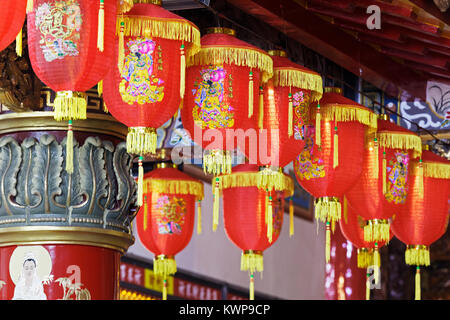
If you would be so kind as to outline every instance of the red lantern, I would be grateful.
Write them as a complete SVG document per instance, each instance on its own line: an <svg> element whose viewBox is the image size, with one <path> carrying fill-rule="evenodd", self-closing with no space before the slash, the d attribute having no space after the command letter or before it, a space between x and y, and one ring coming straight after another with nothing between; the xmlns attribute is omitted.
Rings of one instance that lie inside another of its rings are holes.
<svg viewBox="0 0 450 320"><path fill-rule="evenodd" d="M278 238L282 227L284 211L284 198L293 194L293 181L289 176L284 175L285 179L290 181L289 187L285 189L271 191L269 194L257 187L258 173L258 166L245 164L246 165L239 165L233 168L233 173L224 175L218 177L223 196L223 206L225 230L229 239L238 247L243 251L241 259L241 270L250 272L250 299L254 299L254 282L253 275L255 271L263 272L263 251L270 247Z"/></svg>
<svg viewBox="0 0 450 320"><path fill-rule="evenodd" d="M447 226L449 214L448 200L450 193L450 162L434 154L430 151L424 150L422 154L422 159L418 161L416 160L411 162L411 167L409 171L410 187L404 207L395 214L391 227L394 234L398 239L407 245L405 256L405 262L409 265L416 265L416 300L420 298L420 266L430 266L430 261L429 246L440 238L445 233Z"/></svg>
<svg viewBox="0 0 450 320"><path fill-rule="evenodd" d="M378 131L368 133L366 149L363 156L363 172L361 176L346 194L348 200L353 208L367 221L364 231L365 240L370 242L389 241L390 237L389 230L389 219L404 206L409 186L408 176L410 159L417 157L421 152L421 138L414 133L391 122L387 119L378 119Z"/></svg>
<svg viewBox="0 0 450 320"><path fill-rule="evenodd" d="M193 232L195 216L195 202L198 201L198 207L200 215L200 202L203 198L203 183L176 169L176 165L171 167L167 163L157 164L157 169L148 172L144 178L144 203L137 215L136 225L139 237L143 245L155 255L154 262L154 273L164 278L164 287L163 298L167 296L166 285L167 277L175 273L177 269L174 256L187 246L191 238ZM202 222L198 221L198 228Z"/></svg>
<svg viewBox="0 0 450 320"><path fill-rule="evenodd" d="M16 50L18 55L21 56L22 54L22 28L25 21L27 4L27 0L8 0L2 2L2 9L0 13L0 51L4 50L7 47L16 39Z"/></svg>
<svg viewBox="0 0 450 320"><path fill-rule="evenodd" d="M311 126L307 127L305 138L306 144L305 148L294 161L294 170L297 180L302 187L316 198L315 203L315 218L327 224L327 238L330 238L330 227L334 230L335 223L339 221L341 216L341 204L339 200L360 176L362 169L362 158L364 150L364 136L366 128L376 128L376 115L370 110L361 105L342 96L337 88L327 89L316 110L311 112L311 116L315 118L315 128ZM326 262L330 259L329 244L327 240L326 253Z"/></svg>
<svg viewBox="0 0 450 320"><path fill-rule="evenodd" d="M273 63L271 57L264 51L236 38L234 30L223 28L211 28L201 40L202 50L188 60L186 73L187 93L181 113L184 128L188 131L195 142L207 151L203 157L204 170L209 173L218 174L231 172L231 151L236 148L235 135L243 131L257 126L257 118L253 111L259 103L260 85L272 77L273 69Z"/></svg>
<svg viewBox="0 0 450 320"><path fill-rule="evenodd" d="M161 1L139 0L129 12L119 17L118 22L118 36L114 42L114 57L119 66L112 68L104 80L103 94L108 110L115 118L129 127L129 132L127 138L127 149L129 153L141 155L151 153L155 153L157 141L156 130L171 118L177 111L184 95L185 67L185 55L193 55L200 49L200 31L193 23L162 8Z"/></svg>

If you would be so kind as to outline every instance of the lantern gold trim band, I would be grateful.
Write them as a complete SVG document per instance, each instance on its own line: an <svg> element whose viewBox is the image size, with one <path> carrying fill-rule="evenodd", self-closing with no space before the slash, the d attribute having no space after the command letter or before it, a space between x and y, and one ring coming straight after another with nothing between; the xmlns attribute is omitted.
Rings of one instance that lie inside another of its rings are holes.
<svg viewBox="0 0 450 320"><path fill-rule="evenodd" d="M429 266L430 264L430 258L429 247L425 245L408 245L405 252L405 260L406 264L410 265L423 266Z"/></svg>
<svg viewBox="0 0 450 320"><path fill-rule="evenodd" d="M364 241L369 242L386 241L384 242L389 243L390 237L390 225L388 219L372 219L367 221L364 227Z"/></svg>
<svg viewBox="0 0 450 320"><path fill-rule="evenodd" d="M437 162L433 162L423 161L421 165L422 165L423 169L423 176L425 177L441 179L450 179L450 164L441 163ZM414 161L411 166L412 170L410 172L411 175L419 175L419 171L415 170L416 168L420 166L419 162Z"/></svg>
<svg viewBox="0 0 450 320"><path fill-rule="evenodd" d="M179 194L192 195L196 197L196 200L202 200L204 196L204 187L203 183L194 181L178 180L151 179L150 179L145 180L146 192L152 192L172 194Z"/></svg>
<svg viewBox="0 0 450 320"><path fill-rule="evenodd" d="M163 163L158 163L156 164L156 168L177 168L177 165L173 163L161 162Z"/></svg>
<svg viewBox="0 0 450 320"><path fill-rule="evenodd" d="M236 32L234 29L222 27L210 27L212 28L207 28L205 31L206 34L224 34L232 36L236 36Z"/></svg>
<svg viewBox="0 0 450 320"><path fill-rule="evenodd" d="M377 115L367 108L359 107L355 105L332 104L328 104L322 105L321 103L320 108L321 120L331 121L338 122L347 122L356 121L369 127L375 129L377 128ZM316 117L315 112L313 112L312 115L313 119Z"/></svg>
<svg viewBox="0 0 450 320"><path fill-rule="evenodd" d="M418 135L406 133L402 133L389 131L382 131L375 133L378 140L379 146L386 148L399 149L414 150L414 157L420 156L422 151L422 143L421 139Z"/></svg>
<svg viewBox="0 0 450 320"><path fill-rule="evenodd" d="M322 81L322 77L315 73L297 69L293 68L288 68L284 67L282 68L274 68L274 86L291 87L303 88L303 89L312 91L312 96L311 98L312 102L318 101L322 98L323 92Z"/></svg>

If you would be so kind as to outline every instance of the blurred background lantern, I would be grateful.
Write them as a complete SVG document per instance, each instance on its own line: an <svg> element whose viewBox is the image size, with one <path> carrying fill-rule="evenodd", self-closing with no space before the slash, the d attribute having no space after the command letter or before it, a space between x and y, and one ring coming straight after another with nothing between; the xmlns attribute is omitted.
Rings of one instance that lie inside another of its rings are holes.
<svg viewBox="0 0 450 320"><path fill-rule="evenodd" d="M177 269L174 256L186 247L190 241L194 229L195 207L196 201L200 212L201 201L203 197L203 183L178 170L175 165L167 163L159 163L157 168L147 173L144 177L144 202L137 215L136 220L138 235L143 245L154 254L154 273L163 278L164 284L163 289L163 299L167 299L167 277L175 273ZM202 223L199 218L198 227Z"/></svg>
<svg viewBox="0 0 450 320"><path fill-rule="evenodd" d="M27 0L7 0L2 2L2 9L0 13L0 51L4 50L7 47L16 39L16 51L19 56L22 56L22 28L25 21L27 4Z"/></svg>
<svg viewBox="0 0 450 320"><path fill-rule="evenodd" d="M357 103L342 96L342 90L338 88L325 88L325 92L317 107L310 111L312 120L315 116L315 126L307 126L305 137L305 148L294 161L294 171L298 182L305 190L315 197L315 219L326 223L326 262L330 260L330 233L340 219L342 210L339 198L343 196L359 177L362 170L362 161L364 150L365 128L377 128L376 116L372 111Z"/></svg>
<svg viewBox="0 0 450 320"><path fill-rule="evenodd" d="M351 206L367 221L364 230L364 239L369 242L389 241L390 237L389 219L404 207L408 191L409 179L408 180L409 163L412 158L419 157L421 153L421 140L418 135L391 122L386 115L382 115L378 121L378 132L370 131L367 135L365 151L363 157L363 168L361 176L346 194Z"/></svg>
<svg viewBox="0 0 450 320"><path fill-rule="evenodd" d="M184 100L184 106L181 112L183 126L189 132L195 143L205 149L203 157L203 166L205 171L215 175L231 172L231 152L237 147L236 136L244 135L244 131L248 129L254 130L257 126L257 107L260 103L260 86L273 76L273 63L271 57L264 51L236 38L234 30L226 28L209 28L201 40L201 48L200 52L188 59L186 72L187 94Z"/></svg>
<svg viewBox="0 0 450 320"><path fill-rule="evenodd" d="M422 162L416 159L412 161L409 173L410 185L405 204L401 210L396 211L392 224L392 230L395 236L407 246L405 253L405 261L407 265L416 265L416 282L415 299L419 301L421 296L420 283L420 266L430 266L430 257L429 246L440 238L445 232L447 227L449 215L448 210L449 210L448 201L450 193L450 162L443 158L427 150L423 150L422 157Z"/></svg>
<svg viewBox="0 0 450 320"><path fill-rule="evenodd" d="M258 165L243 164L233 167L233 173L222 175L218 177L223 199L224 225L228 237L236 246L242 250L241 263L241 271L249 271L250 279L250 299L254 300L254 272L263 272L263 252L268 248L278 239L283 222L284 208L284 198L293 195L293 180L287 175L283 175L288 182L285 183L286 188L272 191L268 194L257 187L258 179Z"/></svg>

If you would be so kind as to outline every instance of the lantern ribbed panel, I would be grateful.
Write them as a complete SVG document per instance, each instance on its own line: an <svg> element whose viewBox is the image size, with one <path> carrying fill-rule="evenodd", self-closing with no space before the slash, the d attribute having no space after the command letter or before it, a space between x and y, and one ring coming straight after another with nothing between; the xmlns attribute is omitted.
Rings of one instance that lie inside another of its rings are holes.
<svg viewBox="0 0 450 320"><path fill-rule="evenodd" d="M36 26L36 16L39 12L41 5L53 5L59 1L53 0L34 0L34 10L28 14L28 49L32 67L38 78L54 91L85 91L96 85L106 74L112 65L113 43L116 19L117 0L105 0L104 51L100 52L97 48L97 38L99 1L83 0L75 0L79 5L82 22L79 29L74 28L69 36L71 43L61 39L59 45L66 51L65 56L61 59L55 57L56 52L60 55L60 51L53 52L52 46L57 42L50 33L44 36ZM71 6L73 15L66 19L73 19L75 25L77 10L76 6ZM41 40L45 40L48 49L43 48ZM44 49L51 53L44 57Z"/></svg>
<svg viewBox="0 0 450 320"><path fill-rule="evenodd" d="M0 15L0 51L4 50L7 47L16 39L16 37L22 28L25 21L27 0L5 0L7 1L2 1L2 5Z"/></svg>

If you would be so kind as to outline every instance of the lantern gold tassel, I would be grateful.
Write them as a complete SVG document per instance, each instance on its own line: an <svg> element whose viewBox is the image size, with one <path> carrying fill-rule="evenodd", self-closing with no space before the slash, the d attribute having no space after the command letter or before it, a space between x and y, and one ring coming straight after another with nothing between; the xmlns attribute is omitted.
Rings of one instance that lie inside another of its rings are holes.
<svg viewBox="0 0 450 320"><path fill-rule="evenodd" d="M20 57L22 57L23 52L22 47L22 38L23 32L21 28L16 38L16 54Z"/></svg>
<svg viewBox="0 0 450 320"><path fill-rule="evenodd" d="M405 253L405 260L406 264L411 265L416 265L429 266L430 264L430 256L429 249L427 246L421 245L408 245L406 250Z"/></svg>
<svg viewBox="0 0 450 320"><path fill-rule="evenodd" d="M386 153L387 152L383 151L382 172L382 190L383 194L386 194L387 192L387 183L386 179L387 175L387 166Z"/></svg>
<svg viewBox="0 0 450 320"><path fill-rule="evenodd" d="M143 187L144 181L144 173L143 162L143 158L144 157L140 156L138 162L138 181L137 204L139 207L143 205L143 191L144 185Z"/></svg>
<svg viewBox="0 0 450 320"><path fill-rule="evenodd" d="M144 209L143 223L143 227L144 231L146 231L148 227L148 208L147 197L148 196L144 195L143 203ZM146 191L145 189L143 193L146 193Z"/></svg>
<svg viewBox="0 0 450 320"><path fill-rule="evenodd" d="M202 232L202 219L201 206L201 202L199 199L197 202L197 233L199 236Z"/></svg>
<svg viewBox="0 0 450 320"><path fill-rule="evenodd" d="M378 282L382 279L379 279L380 275L380 268L381 262L380 255L377 242L375 242L375 246L373 256L373 261L374 261L373 265L374 271L374 275L375 283L380 283Z"/></svg>
<svg viewBox="0 0 450 320"><path fill-rule="evenodd" d="M97 91L99 96L101 97L103 93L103 80L101 80L97 85Z"/></svg>
<svg viewBox="0 0 450 320"><path fill-rule="evenodd" d="M377 138L374 138L374 161L375 163L373 173L374 177L378 179L379 175L379 150L378 142Z"/></svg>
<svg viewBox="0 0 450 320"><path fill-rule="evenodd" d="M291 198L289 202L289 218L290 222L289 235L291 238L294 234L294 209L292 197Z"/></svg>
<svg viewBox="0 0 450 320"><path fill-rule="evenodd" d="M418 184L418 190L420 198L423 198L424 192L424 186L423 182L424 178L423 169L423 163L421 158L419 161L419 163L417 177L419 179Z"/></svg>
<svg viewBox="0 0 450 320"><path fill-rule="evenodd" d="M357 253L357 264L358 268L366 268L373 265L374 264L373 257L373 252L366 248L358 248Z"/></svg>
<svg viewBox="0 0 450 320"><path fill-rule="evenodd" d="M249 88L248 92L249 96L248 103L248 118L251 118L253 115L254 93L253 86L254 88L253 79L253 73L254 72L250 71L249 76Z"/></svg>
<svg viewBox="0 0 450 320"><path fill-rule="evenodd" d="M72 174L74 170L73 157L74 156L73 135L72 120L68 120L68 128L66 144L66 171L68 174Z"/></svg>
<svg viewBox="0 0 450 320"><path fill-rule="evenodd" d="M109 111L105 102L103 100L103 110L105 113L109 113Z"/></svg>
<svg viewBox="0 0 450 320"><path fill-rule="evenodd" d="M258 272L263 272L263 255L261 251L247 250L242 252L241 259L241 265L240 267L241 271L248 271L252 274L257 271Z"/></svg>
<svg viewBox="0 0 450 320"><path fill-rule="evenodd" d="M317 108L316 118L315 131L315 141L316 145L320 147L321 145L321 120L320 105L318 105Z"/></svg>
<svg viewBox="0 0 450 320"><path fill-rule="evenodd" d="M203 169L205 173L209 173L215 175L226 174L231 173L232 163L232 159L230 151L224 150L226 151L220 150L209 150L209 152L205 152L203 158Z"/></svg>
<svg viewBox="0 0 450 320"><path fill-rule="evenodd" d="M323 197L315 199L315 216L316 220L320 220L324 223L329 222L338 222L341 218L342 212L341 214L342 209L341 204L339 198L331 197Z"/></svg>
<svg viewBox="0 0 450 320"><path fill-rule="evenodd" d="M258 121L258 125L259 129L263 129L264 127L264 101L263 88L261 85L260 90L260 97Z"/></svg>
<svg viewBox="0 0 450 320"><path fill-rule="evenodd" d="M416 267L415 284L415 300L421 300L421 283L420 270L420 266L418 266Z"/></svg>
<svg viewBox="0 0 450 320"><path fill-rule="evenodd" d="M367 268L366 277L367 277L366 282L366 300L370 300L370 285L371 287L370 280L370 275L369 268Z"/></svg>
<svg viewBox="0 0 450 320"><path fill-rule="evenodd" d="M117 60L119 72L122 73L124 65L125 55L124 36L124 22L125 21L121 20L120 23L119 39L118 46L118 62Z"/></svg>
<svg viewBox="0 0 450 320"><path fill-rule="evenodd" d="M254 277L253 272L251 275L250 273L250 277L249 294L249 300L254 300Z"/></svg>
<svg viewBox="0 0 450 320"><path fill-rule="evenodd" d="M159 255L154 258L153 265L153 270L156 276L160 276L164 278L171 275L175 274L177 271L177 267L176 262L173 256Z"/></svg>
<svg viewBox="0 0 450 320"><path fill-rule="evenodd" d="M165 277L163 280L163 285L162 300L167 300L167 280Z"/></svg>
<svg viewBox="0 0 450 320"><path fill-rule="evenodd" d="M339 163L339 150L338 139L337 126L335 126L334 138L333 153L333 168L334 168L338 167Z"/></svg>
<svg viewBox="0 0 450 320"><path fill-rule="evenodd" d="M86 94L81 92L63 91L58 91L56 95L54 102L54 116L55 120L60 121L76 120L81 119L86 119L87 99Z"/></svg>
<svg viewBox="0 0 450 320"><path fill-rule="evenodd" d="M267 221L267 236L269 243L272 243L273 239L273 200L271 195L269 195L268 200L269 200L268 204Z"/></svg>
<svg viewBox="0 0 450 320"><path fill-rule="evenodd" d="M104 51L104 24L105 20L104 7L104 0L100 0L100 5L98 15L98 30L97 43L97 47L101 53L102 52Z"/></svg>
<svg viewBox="0 0 450 320"><path fill-rule="evenodd" d="M26 14L27 13L31 13L33 11L34 5L34 0L27 0Z"/></svg>
<svg viewBox="0 0 450 320"><path fill-rule="evenodd" d="M181 99L183 99L185 94L185 79L186 63L185 48L184 44L182 44L180 50L181 55L180 58L180 95Z"/></svg>
<svg viewBox="0 0 450 320"><path fill-rule="evenodd" d="M330 222L327 221L326 224L326 244L325 251L326 263L329 263L330 259L331 243L331 233Z"/></svg>
<svg viewBox="0 0 450 320"><path fill-rule="evenodd" d="M219 179L217 176L215 179L214 190L213 195L214 193L213 206L213 231L216 231L219 221L219 208L220 198Z"/></svg>
<svg viewBox="0 0 450 320"><path fill-rule="evenodd" d="M127 152L131 154L141 154L143 155L151 153L153 154L156 152L157 140L157 135L156 130L152 128L140 127L131 127L128 129L127 142Z"/></svg>
<svg viewBox="0 0 450 320"><path fill-rule="evenodd" d="M288 135L290 138L293 134L293 108L292 93L289 93L289 97L288 114Z"/></svg>

